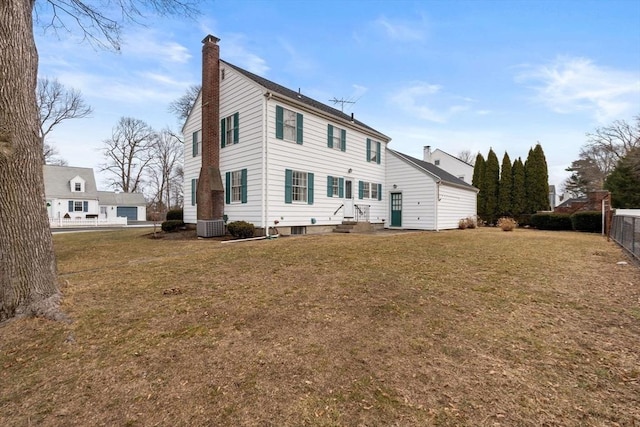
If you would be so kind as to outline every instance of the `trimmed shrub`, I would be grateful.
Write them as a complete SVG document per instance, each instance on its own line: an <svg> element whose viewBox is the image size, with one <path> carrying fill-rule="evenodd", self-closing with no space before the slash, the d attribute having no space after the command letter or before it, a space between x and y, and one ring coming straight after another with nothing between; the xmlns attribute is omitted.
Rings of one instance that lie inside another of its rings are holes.
<svg viewBox="0 0 640 427"><path fill-rule="evenodd" d="M477 221L475 217L468 217L459 220L458 228L460 229L464 229L468 228L471 229L475 229L477 226Z"/></svg>
<svg viewBox="0 0 640 427"><path fill-rule="evenodd" d="M183 210L181 209L175 209L167 211L166 217L166 221L177 220L183 221Z"/></svg>
<svg viewBox="0 0 640 427"><path fill-rule="evenodd" d="M508 217L503 217L498 220L497 225L499 227L504 231L510 231L514 230L517 226L518 225L516 221L512 218Z"/></svg>
<svg viewBox="0 0 640 427"><path fill-rule="evenodd" d="M599 211L579 211L570 216L574 231L578 231L598 233L602 232L602 213Z"/></svg>
<svg viewBox="0 0 640 427"><path fill-rule="evenodd" d="M536 228L542 230L572 230L573 228L570 214L556 213L539 213L531 215L531 225Z"/></svg>
<svg viewBox="0 0 640 427"><path fill-rule="evenodd" d="M235 221L227 224L227 229L230 234L235 237L241 239L253 237L255 232L255 226L251 223L244 221Z"/></svg>
<svg viewBox="0 0 640 427"><path fill-rule="evenodd" d="M161 225L161 227L162 231L167 232L174 232L185 225L183 221L181 220L167 220L169 221L164 221Z"/></svg>
<svg viewBox="0 0 640 427"><path fill-rule="evenodd" d="M531 219L532 215L530 214L522 214L514 216L514 219L518 224L521 227L532 226Z"/></svg>

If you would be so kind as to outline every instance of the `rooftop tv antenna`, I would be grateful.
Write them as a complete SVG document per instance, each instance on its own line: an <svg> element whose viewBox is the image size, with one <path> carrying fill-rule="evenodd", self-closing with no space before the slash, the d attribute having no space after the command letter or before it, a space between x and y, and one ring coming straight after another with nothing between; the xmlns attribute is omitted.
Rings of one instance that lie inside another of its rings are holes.
<svg viewBox="0 0 640 427"><path fill-rule="evenodd" d="M334 98L329 100L331 103L332 101L334 105L341 104L341 110L344 114L344 105L347 104L355 104L356 102L357 101L345 100L344 98L338 99L335 96Z"/></svg>

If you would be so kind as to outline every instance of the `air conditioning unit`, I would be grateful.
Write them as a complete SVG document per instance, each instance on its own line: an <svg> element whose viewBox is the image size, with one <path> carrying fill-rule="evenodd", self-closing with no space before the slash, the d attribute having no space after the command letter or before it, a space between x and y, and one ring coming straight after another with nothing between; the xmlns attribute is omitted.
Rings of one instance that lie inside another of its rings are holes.
<svg viewBox="0 0 640 427"><path fill-rule="evenodd" d="M207 238L210 237L225 236L225 227L224 220L197 220L197 233L198 237L203 237Z"/></svg>

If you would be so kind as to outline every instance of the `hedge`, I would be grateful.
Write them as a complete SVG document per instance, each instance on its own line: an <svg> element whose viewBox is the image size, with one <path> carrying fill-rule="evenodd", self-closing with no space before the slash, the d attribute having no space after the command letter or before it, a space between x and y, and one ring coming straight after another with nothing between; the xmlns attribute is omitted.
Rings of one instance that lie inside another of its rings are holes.
<svg viewBox="0 0 640 427"><path fill-rule="evenodd" d="M237 238L249 238L254 236L255 230L255 226L252 224L245 221L234 221L236 222L231 222L227 224L227 229L229 233L233 236Z"/></svg>
<svg viewBox="0 0 640 427"><path fill-rule="evenodd" d="M574 213L571 217L573 228L576 231L599 233L602 232L602 213L599 211L583 211Z"/></svg>
<svg viewBox="0 0 640 427"><path fill-rule="evenodd" d="M167 211L166 218L167 221L176 220L180 220L181 222L184 218L183 217L183 210L181 209L175 209Z"/></svg>
<svg viewBox="0 0 640 427"><path fill-rule="evenodd" d="M163 222L161 225L161 229L165 232L172 232L177 231L177 230L185 225L183 221L181 220L170 220Z"/></svg>
<svg viewBox="0 0 640 427"><path fill-rule="evenodd" d="M538 213L531 216L531 225L538 229L543 230L572 230L573 228L572 222L570 214L556 213Z"/></svg>

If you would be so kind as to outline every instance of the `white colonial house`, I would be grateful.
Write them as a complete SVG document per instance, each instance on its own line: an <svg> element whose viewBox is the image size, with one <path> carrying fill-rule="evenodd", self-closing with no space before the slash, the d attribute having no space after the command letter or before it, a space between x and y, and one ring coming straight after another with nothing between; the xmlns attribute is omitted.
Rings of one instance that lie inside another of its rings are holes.
<svg viewBox="0 0 640 427"><path fill-rule="evenodd" d="M301 234L332 230L344 221L367 221L376 228L389 227L431 229L456 228L460 218L475 216L475 189L434 166L417 168L398 153L387 149L389 137L349 115L227 62L217 58L219 81L219 141L219 173L224 189L224 219L228 222L242 220L250 222L264 232L277 221L280 233ZM189 224L198 224L197 193L198 181L203 164L212 169L202 154L210 151L203 149L202 90L183 127L184 141L184 221ZM452 205L438 203L436 196L410 191L411 186L424 187L427 192L434 192ZM408 205L415 199L422 202L422 220L413 219L413 206ZM405 199L392 210L390 198L404 193ZM217 39L209 35L203 43L217 43ZM404 219L399 224L390 220L399 215ZM203 64L203 75L207 75L207 66ZM210 83L203 78L203 88Z"/></svg>
<svg viewBox="0 0 640 427"><path fill-rule="evenodd" d="M47 212L52 226L79 225L94 225L98 223L127 224L127 220L138 220L142 221L146 219L146 202L142 194L134 193L120 193L97 191L93 168L89 168L49 165L43 165L43 171Z"/></svg>

